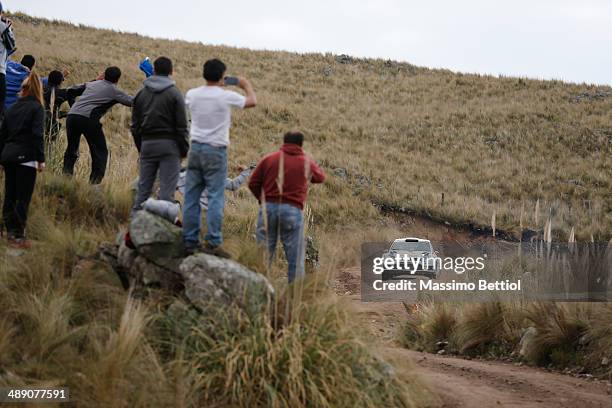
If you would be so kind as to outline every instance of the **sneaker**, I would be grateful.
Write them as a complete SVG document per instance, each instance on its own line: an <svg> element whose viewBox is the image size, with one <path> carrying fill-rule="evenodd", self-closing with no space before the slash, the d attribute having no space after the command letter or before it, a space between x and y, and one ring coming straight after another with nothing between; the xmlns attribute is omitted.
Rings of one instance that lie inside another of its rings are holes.
<svg viewBox="0 0 612 408"><path fill-rule="evenodd" d="M222 258L229 259L233 258L232 257L229 253L219 246L213 246L207 242L205 242L202 248L202 252L208 254Z"/></svg>
<svg viewBox="0 0 612 408"><path fill-rule="evenodd" d="M16 249L22 249L26 250L31 248L31 246L32 246L30 241L24 238L9 238L8 241L9 246Z"/></svg>

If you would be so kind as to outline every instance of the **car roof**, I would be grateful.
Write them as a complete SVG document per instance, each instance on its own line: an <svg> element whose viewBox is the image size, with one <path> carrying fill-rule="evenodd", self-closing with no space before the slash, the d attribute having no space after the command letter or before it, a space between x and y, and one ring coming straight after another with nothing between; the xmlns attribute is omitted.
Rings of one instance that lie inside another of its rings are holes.
<svg viewBox="0 0 612 408"><path fill-rule="evenodd" d="M404 238L397 239L393 242L427 242L429 243L430 241L426 239L417 238L413 237L408 237Z"/></svg>

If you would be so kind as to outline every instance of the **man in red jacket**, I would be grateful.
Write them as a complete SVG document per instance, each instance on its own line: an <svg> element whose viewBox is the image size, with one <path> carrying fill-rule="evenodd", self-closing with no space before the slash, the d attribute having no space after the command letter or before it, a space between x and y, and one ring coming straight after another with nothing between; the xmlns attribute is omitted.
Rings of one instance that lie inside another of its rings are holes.
<svg viewBox="0 0 612 408"><path fill-rule="evenodd" d="M269 262L272 262L279 236L288 262L288 278L290 283L304 274L303 208L307 197L309 183L322 183L325 178L325 174L312 158L305 155L302 148L304 137L302 133L293 131L284 135L284 143L279 150L264 157L259 163L253 173L249 182L249 188L262 206L259 213L257 228L257 242L262 243L266 242L269 255Z"/></svg>

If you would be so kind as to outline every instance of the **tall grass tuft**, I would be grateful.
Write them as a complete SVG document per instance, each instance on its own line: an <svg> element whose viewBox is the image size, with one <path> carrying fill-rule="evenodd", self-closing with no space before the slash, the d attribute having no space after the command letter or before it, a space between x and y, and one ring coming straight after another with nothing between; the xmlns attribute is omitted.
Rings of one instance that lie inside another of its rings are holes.
<svg viewBox="0 0 612 408"><path fill-rule="evenodd" d="M529 306L526 311L526 317L537 331L536 335L526 351L526 358L536 364L546 364L550 363L561 366L575 363L577 356L575 352L580 339L586 332L588 325L588 310L580 305L549 303L537 303Z"/></svg>
<svg viewBox="0 0 612 408"><path fill-rule="evenodd" d="M455 310L455 305L441 303L427 302L420 306L418 313L409 317L402 330L400 340L405 346L432 352L436 352L440 347L439 343L453 343L457 322L457 316Z"/></svg>
<svg viewBox="0 0 612 408"><path fill-rule="evenodd" d="M136 301L128 298L116 329L110 331L108 327L93 327L89 334L92 357L82 375L82 382L79 386L92 401L104 406L128 406L126 401L134 401L134 397L127 394L135 389L141 390L147 385L139 383L136 388L130 382L130 375L138 365L137 358L146 352L146 347L144 333L148 320L146 309ZM143 379L151 378L151 372L142 374ZM154 357L149 363L155 363Z"/></svg>
<svg viewBox="0 0 612 408"><path fill-rule="evenodd" d="M518 342L522 317L518 308L511 304L498 302L485 302L466 306L460 312L454 338L460 353L469 353L473 352L484 354L489 352L500 353L512 351Z"/></svg>
<svg viewBox="0 0 612 408"><path fill-rule="evenodd" d="M599 307L593 314L589 322L587 333L587 338L589 347L587 357L587 359L591 367L598 368L602 367L607 372L608 380L612 381L612 304L608 303ZM602 362L607 358L608 364L602 366Z"/></svg>
<svg viewBox="0 0 612 408"><path fill-rule="evenodd" d="M160 316L156 322L166 335L176 336L181 333L184 349L176 349L182 360L193 361L203 387L201 404L244 407L259 406L281 407L288 406L314 406L329 407L353 405L366 407L389 406L413 407L420 396L403 382L395 378L389 366L378 359L366 343L361 342L349 323L349 317L331 296L320 296L325 290L323 282L316 283L316 278L310 277L301 290L301 301L296 300L296 288L289 288L280 295L277 308L283 315L282 322L276 320L274 310L267 314L249 314L235 307L221 308L212 305L201 314L182 313L185 322L176 323L176 315ZM287 308L291 311L288 319L284 312ZM178 358L172 352L167 358ZM175 331L168 332L167 327L172 327ZM168 324L167 319L173 319L174 323ZM159 346L167 350L163 342ZM175 330L183 326L186 330Z"/></svg>

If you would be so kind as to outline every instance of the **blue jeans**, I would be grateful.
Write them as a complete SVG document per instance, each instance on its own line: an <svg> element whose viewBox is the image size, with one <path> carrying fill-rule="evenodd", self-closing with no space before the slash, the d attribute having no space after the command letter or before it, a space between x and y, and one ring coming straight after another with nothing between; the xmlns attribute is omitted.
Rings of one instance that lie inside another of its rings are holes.
<svg viewBox="0 0 612 408"><path fill-rule="evenodd" d="M201 221L201 214L200 197L205 188L208 193L207 232L205 239L211 246L216 247L223 243L222 229L224 210L224 196L227 173L227 149L223 147L216 147L206 144L193 142L191 146L188 161L185 189L185 199L183 214L183 240L187 248L198 247Z"/></svg>
<svg viewBox="0 0 612 408"><path fill-rule="evenodd" d="M302 211L298 208L288 204L266 203L266 210L267 220L264 220L263 211L261 208L259 212L256 235L258 243L267 245L269 257L269 262L271 265L275 252L278 238L280 237L288 264L288 279L290 283L304 275L304 257L303 218Z"/></svg>

